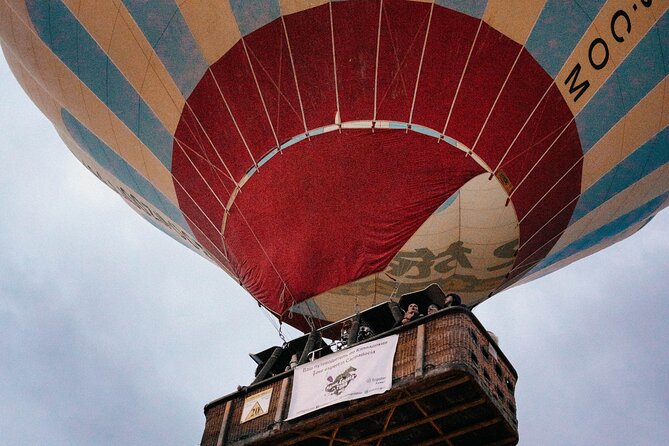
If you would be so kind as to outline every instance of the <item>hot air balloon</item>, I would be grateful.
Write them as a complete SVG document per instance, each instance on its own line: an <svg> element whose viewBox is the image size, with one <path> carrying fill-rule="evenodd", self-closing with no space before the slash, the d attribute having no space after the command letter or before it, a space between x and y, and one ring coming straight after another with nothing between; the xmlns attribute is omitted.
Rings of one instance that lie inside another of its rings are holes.
<svg viewBox="0 0 669 446"><path fill-rule="evenodd" d="M470 307L511 286L537 278L632 234L667 204L667 142L664 92L667 69L661 55L667 43L666 2L648 0L632 3L594 1L586 8L559 1L509 2L326 1L206 2L80 2L27 0L2 3L2 47L17 78L81 162L155 226L223 268L272 313L298 327L338 320L356 308L366 308L434 283L460 294Z"/></svg>
<svg viewBox="0 0 669 446"><path fill-rule="evenodd" d="M218 1L133 1L9 0L0 3L0 37L6 58L19 82L52 123L75 156L149 222L233 276L259 303L283 321L306 331L434 284L460 295L470 308L512 286L538 278L633 234L669 203L666 84L668 65L663 58L669 36L666 0L568 2L555 0L519 1L332 1L316 0Z"/></svg>

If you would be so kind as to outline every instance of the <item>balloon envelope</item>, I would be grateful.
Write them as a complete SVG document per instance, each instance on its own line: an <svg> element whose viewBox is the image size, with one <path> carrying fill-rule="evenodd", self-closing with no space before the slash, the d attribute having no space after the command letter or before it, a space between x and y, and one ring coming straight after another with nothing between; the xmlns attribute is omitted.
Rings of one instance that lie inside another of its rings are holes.
<svg viewBox="0 0 669 446"><path fill-rule="evenodd" d="M21 85L50 120L75 156L152 224L215 263L240 282L259 302L292 325L304 327L304 317L330 322L365 307L438 283L445 292L457 292L467 305L475 305L506 288L539 277L633 234L669 201L667 63L663 59L669 39L668 1L593 1L586 4L564 1L364 1L280 0L75 2L62 0L0 2L0 37L6 58Z"/></svg>

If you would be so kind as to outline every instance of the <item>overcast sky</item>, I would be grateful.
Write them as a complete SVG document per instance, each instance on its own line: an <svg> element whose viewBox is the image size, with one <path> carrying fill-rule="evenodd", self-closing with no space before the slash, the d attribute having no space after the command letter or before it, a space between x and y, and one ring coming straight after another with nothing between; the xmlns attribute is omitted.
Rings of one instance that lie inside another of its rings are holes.
<svg viewBox="0 0 669 446"><path fill-rule="evenodd" d="M0 203L4 212L0 221L0 445L198 445L204 426L203 405L251 381L254 364L247 354L281 343L272 324L244 291L220 270L155 229L84 168L61 142L52 126L28 99L0 56ZM500 294L474 310L482 323L499 335L501 347L518 371L517 400L521 445L669 445L669 277L669 216L666 209L641 231L621 243L537 281Z"/></svg>

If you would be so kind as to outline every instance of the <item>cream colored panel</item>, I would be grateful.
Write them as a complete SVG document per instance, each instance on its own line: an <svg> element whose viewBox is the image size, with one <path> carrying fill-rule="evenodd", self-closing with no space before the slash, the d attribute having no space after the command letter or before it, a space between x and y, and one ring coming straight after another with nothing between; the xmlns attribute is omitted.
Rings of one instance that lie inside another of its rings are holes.
<svg viewBox="0 0 669 446"><path fill-rule="evenodd" d="M63 95L61 99L65 108L87 126L90 124L82 92L82 86L81 82L61 61L56 59L51 52L50 56L53 60L53 66L59 81ZM49 50L45 48L46 52Z"/></svg>
<svg viewBox="0 0 669 446"><path fill-rule="evenodd" d="M146 72L141 91L141 96L159 118L171 135L175 134L185 102L181 94L174 96L171 94L166 94L166 84L164 76L167 75L160 70L154 70L154 64L151 65ZM172 79L170 78L167 84L172 84ZM157 113L154 107L160 108Z"/></svg>
<svg viewBox="0 0 669 446"><path fill-rule="evenodd" d="M67 110L131 165L138 172L150 181L167 197L173 202L177 204L176 195L170 173L160 162L116 116L59 60L35 34L30 33L23 23L19 22L14 15L14 29L22 31L21 38L32 39L31 49L36 55L36 59L41 61L40 72L50 71L43 78L52 79L46 85L40 83L44 95L52 97L54 101ZM49 116L53 123L62 127L59 111L57 117ZM21 53L29 57L31 53Z"/></svg>
<svg viewBox="0 0 669 446"><path fill-rule="evenodd" d="M228 0L187 0L179 6L182 14L191 32L198 44L208 64L211 65L217 61L240 40L241 36L231 7Z"/></svg>
<svg viewBox="0 0 669 446"><path fill-rule="evenodd" d="M57 122L60 119L59 108L48 95L44 93L39 85L27 70L22 66L20 62L11 51L6 49L4 52L5 58L15 77L21 86L28 94L38 108L53 122Z"/></svg>
<svg viewBox="0 0 669 446"><path fill-rule="evenodd" d="M111 123L113 119L109 110L106 106L101 106L101 102L93 92L80 85L80 89L86 111L87 121L83 121L79 118L80 121L85 123L86 127L94 133L100 139L105 142L111 147L118 146ZM73 112L72 114L76 116Z"/></svg>
<svg viewBox="0 0 669 446"><path fill-rule="evenodd" d="M0 0L0 38L3 42L5 48L5 52L11 51L21 55L23 60L22 64L26 70L32 73L39 73L41 70L37 60L32 49L32 42L33 32L28 28L24 24L10 7L5 3Z"/></svg>
<svg viewBox="0 0 669 446"><path fill-rule="evenodd" d="M669 96L666 91L669 84L669 76L661 82L644 98L599 141L587 153L584 158L582 184L581 190L584 191L639 147L652 138L668 124L661 122L666 121L669 108Z"/></svg>
<svg viewBox="0 0 669 446"><path fill-rule="evenodd" d="M118 2L109 0L104 1L84 0L63 0L63 2L78 20L87 30L100 46L106 52L109 45L117 17L119 7Z"/></svg>
<svg viewBox="0 0 669 446"><path fill-rule="evenodd" d="M665 165L644 177L632 186L622 191L582 218L577 221L566 230L551 251L551 253L557 252L576 240L617 218L628 213L661 194L669 190L669 165Z"/></svg>
<svg viewBox="0 0 669 446"><path fill-rule="evenodd" d="M108 17L114 24L110 42L106 50L108 56L146 103L171 134L173 134L179 121L182 108L185 101L172 78L153 51L151 46L126 9L122 6L117 13ZM96 30L88 22L81 22L100 45L105 36L93 34ZM148 89L146 79L151 79ZM156 77L160 79L159 83L154 81Z"/></svg>
<svg viewBox="0 0 669 446"><path fill-rule="evenodd" d="M282 15L287 15L305 10L328 3L328 0L280 0L280 9Z"/></svg>
<svg viewBox="0 0 669 446"><path fill-rule="evenodd" d="M669 0L654 0L651 7L647 8L637 3L638 9L634 12L630 7L630 2L626 0L609 0L602 8L590 27L583 36L561 70L556 77L556 84L574 115L578 114L614 71L617 66L622 62L662 15L669 5ZM619 18L616 22L616 32L624 38L624 42L618 42L612 37L611 26L612 19L618 10L626 11L630 17L631 31L628 35L625 29L625 21ZM605 51L602 43L595 44L591 52L592 59L595 65L603 65L600 69L595 69L590 63L590 52L591 44L598 38L604 39L609 52L608 62L604 64ZM575 85L587 81L590 85L575 102L576 92L569 93L575 79ZM580 67L580 72L577 77L572 75L568 83L567 80L578 63Z"/></svg>
<svg viewBox="0 0 669 446"><path fill-rule="evenodd" d="M29 25L30 29L34 31L30 18L29 13L25 4L25 0L0 0L0 2L4 3L8 8L10 8L20 21Z"/></svg>
<svg viewBox="0 0 669 446"><path fill-rule="evenodd" d="M545 0L489 0L486 7L483 17L484 21L494 28L521 45L525 44L545 4Z"/></svg>
<svg viewBox="0 0 669 446"><path fill-rule="evenodd" d="M580 251L573 255L565 259L555 263L542 270L532 274L524 278L511 286L514 287L532 281L556 271L570 264L609 247L614 244L625 239L639 230L645 225L645 220L634 225L617 235L607 240L605 244L596 245L590 248Z"/></svg>

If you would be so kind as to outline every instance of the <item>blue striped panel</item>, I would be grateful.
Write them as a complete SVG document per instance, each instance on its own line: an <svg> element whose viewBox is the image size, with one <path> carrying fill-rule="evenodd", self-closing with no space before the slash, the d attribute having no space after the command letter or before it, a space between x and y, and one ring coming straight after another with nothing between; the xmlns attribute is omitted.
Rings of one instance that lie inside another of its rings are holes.
<svg viewBox="0 0 669 446"><path fill-rule="evenodd" d="M437 0L436 4L459 12L473 17L480 18L482 17L488 2L487 0Z"/></svg>
<svg viewBox="0 0 669 446"><path fill-rule="evenodd" d="M60 0L27 0L26 4L32 21L40 37L54 53L151 151L167 169L171 171L172 151L172 137L142 99L94 40Z"/></svg>
<svg viewBox="0 0 669 446"><path fill-rule="evenodd" d="M61 115L68 131L77 144L85 151L104 169L114 176L125 185L137 193L177 224L186 232L193 235L181 211L157 189L122 158L91 132L87 128L65 109L61 109Z"/></svg>
<svg viewBox="0 0 669 446"><path fill-rule="evenodd" d="M661 208L665 201L669 196L669 192L667 192L653 199L636 209L616 219L581 238L573 242L561 250L547 257L533 268L529 274L533 274L538 271L578 253L603 243L619 234L638 223L653 216Z"/></svg>
<svg viewBox="0 0 669 446"><path fill-rule="evenodd" d="M436 214L443 212L450 207L450 205L454 203L457 198L458 198L460 193L461 192L457 191L453 194L441 205L440 204L439 208L433 213Z"/></svg>
<svg viewBox="0 0 669 446"><path fill-rule="evenodd" d="M595 0L575 2L567 2L563 0L548 0L543 9L525 46L532 56L552 78L555 78L583 35L590 25L606 0Z"/></svg>
<svg viewBox="0 0 669 446"><path fill-rule="evenodd" d="M572 216L571 224L578 220L599 206L638 181L669 162L669 126L632 153L584 192L581 196Z"/></svg>
<svg viewBox="0 0 669 446"><path fill-rule="evenodd" d="M230 4L238 25L241 35L245 36L280 17L280 11L279 0L265 0L261 1L257 0L230 0Z"/></svg>
<svg viewBox="0 0 669 446"><path fill-rule="evenodd" d="M669 27L669 11L663 16L639 43L578 115L576 121L584 153L591 149L593 145L621 119L667 75L669 64L665 65L662 59L662 52L667 48L662 46L662 39L666 40L667 29L662 29Z"/></svg>
<svg viewBox="0 0 669 446"><path fill-rule="evenodd" d="M188 98L208 68L208 65L202 55L195 39L188 28L187 24L174 0L123 0L124 4L170 74L183 95Z"/></svg>

